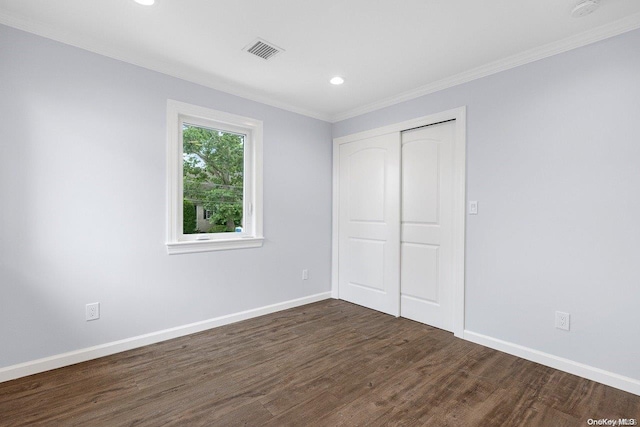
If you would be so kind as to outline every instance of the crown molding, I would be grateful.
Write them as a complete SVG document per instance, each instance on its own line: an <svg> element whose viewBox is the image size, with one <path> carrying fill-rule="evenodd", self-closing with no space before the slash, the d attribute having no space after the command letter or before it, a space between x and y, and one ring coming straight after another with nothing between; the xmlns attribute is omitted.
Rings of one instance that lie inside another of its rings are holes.
<svg viewBox="0 0 640 427"><path fill-rule="evenodd" d="M400 94L331 116L330 121L334 123L361 115L410 100L497 73L574 49L590 44L640 28L640 12L621 19L569 37L541 46L477 67Z"/></svg>
<svg viewBox="0 0 640 427"><path fill-rule="evenodd" d="M320 112L306 109L290 104L278 101L266 95L259 94L239 85L225 82L219 77L203 72L192 71L186 70L178 64L169 63L138 52L134 52L123 49L117 49L104 42L88 37L81 36L64 30L55 29L45 24L16 17L0 10L0 23L8 26L104 56L183 80L253 101L327 122L330 121L331 116Z"/></svg>
<svg viewBox="0 0 640 427"><path fill-rule="evenodd" d="M333 115L307 109L275 100L267 95L259 94L245 87L223 81L220 77L201 72L186 70L178 64L169 63L147 55L122 49L116 49L108 44L91 38L80 36L67 31L54 29L44 24L17 17L0 11L0 23L21 30L118 60L246 99L327 122L334 123L407 101L510 69L593 43L630 31L640 28L640 13L636 13L621 19L572 36L489 63L394 96L370 103Z"/></svg>

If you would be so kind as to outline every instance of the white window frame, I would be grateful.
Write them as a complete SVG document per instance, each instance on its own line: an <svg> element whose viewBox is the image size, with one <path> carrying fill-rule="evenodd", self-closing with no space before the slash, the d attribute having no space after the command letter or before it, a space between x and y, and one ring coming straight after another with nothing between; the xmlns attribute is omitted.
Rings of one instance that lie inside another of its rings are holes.
<svg viewBox="0 0 640 427"><path fill-rule="evenodd" d="M254 119L172 100L167 101L167 179L168 205L167 228L167 250L169 254L176 254L259 247L264 243L262 213L263 198L262 193L262 152L263 122ZM234 233L217 233L183 234L183 127L184 123L246 135L244 143L243 231Z"/></svg>

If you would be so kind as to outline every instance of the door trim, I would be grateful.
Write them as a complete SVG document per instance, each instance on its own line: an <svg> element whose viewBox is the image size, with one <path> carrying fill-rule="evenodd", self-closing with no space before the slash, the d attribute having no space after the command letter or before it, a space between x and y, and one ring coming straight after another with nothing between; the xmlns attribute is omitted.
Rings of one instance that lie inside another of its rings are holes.
<svg viewBox="0 0 640 427"><path fill-rule="evenodd" d="M465 254L466 176L466 106L461 107L406 121L333 139L333 171L332 224L332 275L331 294L333 298L339 299L338 272L338 266L339 208L338 204L339 196L338 174L339 170L339 145L391 133L397 133L410 129L449 120L455 120L455 138L453 143L454 157L454 170L453 193L454 200L453 213L453 329L455 337L464 338L465 298Z"/></svg>

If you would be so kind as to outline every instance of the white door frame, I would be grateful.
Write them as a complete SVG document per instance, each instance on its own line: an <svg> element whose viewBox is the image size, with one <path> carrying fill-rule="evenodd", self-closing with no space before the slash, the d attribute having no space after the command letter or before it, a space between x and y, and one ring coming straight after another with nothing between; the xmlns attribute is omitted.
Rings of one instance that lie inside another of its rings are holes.
<svg viewBox="0 0 640 427"><path fill-rule="evenodd" d="M338 225L339 211L339 187L338 183L339 169L339 145L363 139L386 134L400 132L414 128L430 125L445 121L455 120L454 161L454 174L453 191L454 195L453 218L453 330L455 337L464 338L464 322L465 312L464 308L465 286L465 236L466 194L466 106L370 130L333 139L333 193L332 228L332 284L331 297L339 299L338 272L338 243L339 229Z"/></svg>

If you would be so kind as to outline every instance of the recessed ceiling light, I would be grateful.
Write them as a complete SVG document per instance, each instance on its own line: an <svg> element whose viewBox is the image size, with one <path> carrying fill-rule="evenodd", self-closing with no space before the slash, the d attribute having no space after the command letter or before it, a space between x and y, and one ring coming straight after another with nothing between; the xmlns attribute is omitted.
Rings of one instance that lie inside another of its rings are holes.
<svg viewBox="0 0 640 427"><path fill-rule="evenodd" d="M142 5L149 6L153 5L155 2L155 0L133 0L137 3Z"/></svg>
<svg viewBox="0 0 640 427"><path fill-rule="evenodd" d="M334 76L330 81L331 84L336 85L340 85L344 83L344 79L343 78L339 76Z"/></svg>

